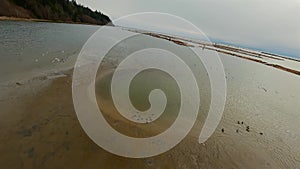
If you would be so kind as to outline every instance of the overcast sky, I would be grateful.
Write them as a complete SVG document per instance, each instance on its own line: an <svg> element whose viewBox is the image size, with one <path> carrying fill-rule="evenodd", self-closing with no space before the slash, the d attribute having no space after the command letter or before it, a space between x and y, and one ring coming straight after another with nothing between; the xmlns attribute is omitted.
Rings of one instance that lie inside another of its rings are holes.
<svg viewBox="0 0 300 169"><path fill-rule="evenodd" d="M288 55L300 58L300 0L78 0L76 1L95 10L98 10L109 16L113 20L126 15L141 12L161 12L173 14L188 20L197 26L209 37L238 45L251 47Z"/></svg>

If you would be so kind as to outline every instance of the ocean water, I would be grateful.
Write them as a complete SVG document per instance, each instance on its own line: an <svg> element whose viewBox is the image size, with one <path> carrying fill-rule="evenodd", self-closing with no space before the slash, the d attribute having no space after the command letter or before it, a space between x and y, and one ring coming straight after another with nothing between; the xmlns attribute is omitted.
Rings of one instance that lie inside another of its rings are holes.
<svg viewBox="0 0 300 169"><path fill-rule="evenodd" d="M86 41L99 27L95 26L66 24L46 23L27 22L5 21L0 21L0 81L12 80L12 78L21 78L30 72L34 73L38 72L42 73L46 71L69 67L74 65L76 57L80 51L81 48Z"/></svg>

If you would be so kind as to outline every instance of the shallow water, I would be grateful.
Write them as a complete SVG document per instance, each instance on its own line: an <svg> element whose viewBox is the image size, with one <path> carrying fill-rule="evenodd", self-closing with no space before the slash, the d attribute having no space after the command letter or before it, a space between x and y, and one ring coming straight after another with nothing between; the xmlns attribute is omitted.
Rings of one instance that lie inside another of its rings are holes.
<svg viewBox="0 0 300 169"><path fill-rule="evenodd" d="M182 47L164 40L154 38L144 35L139 35L126 40L114 47L105 57L105 59L100 66L97 75L96 91L98 103L100 107L106 116L106 118L113 126L116 130L126 135L133 137L147 137L154 136L163 132L171 126L175 120L178 114L181 102L180 95L180 91L176 82L175 79L165 72L155 69L151 69L140 72L131 82L129 94L133 106L138 110L142 112L148 110L151 105L148 99L150 92L155 89L161 89L165 94L168 100L166 107L161 117L154 121L150 120L151 122L147 124L136 124L127 120L124 117L120 116L112 100L110 83L111 85L112 74L117 66L129 55L134 52L144 48L160 48L171 51L176 54L188 63L194 73L198 75L196 79L200 85L201 109L198 111L202 118L201 124L203 125L204 119L206 117L210 103L210 87L207 73L201 62L188 48ZM119 95L118 97L126 100L126 96ZM124 69L124 76L128 70Z"/></svg>
<svg viewBox="0 0 300 169"><path fill-rule="evenodd" d="M54 70L72 65L74 65L76 57L80 51L81 48L85 42L99 27L94 26L66 24L46 23L29 22L9 21L0 21L0 81L10 80L12 77L21 78L28 75L28 73L40 72L40 73L49 71L49 69Z"/></svg>

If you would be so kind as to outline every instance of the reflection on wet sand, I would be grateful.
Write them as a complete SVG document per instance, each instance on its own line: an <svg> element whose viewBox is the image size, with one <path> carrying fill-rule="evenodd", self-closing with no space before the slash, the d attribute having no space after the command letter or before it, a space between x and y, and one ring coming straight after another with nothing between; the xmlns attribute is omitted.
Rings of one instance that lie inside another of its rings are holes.
<svg viewBox="0 0 300 169"><path fill-rule="evenodd" d="M54 80L44 91L40 92L35 96L27 96L21 97L2 110L7 110L5 114L7 123L6 125L2 123L1 132L1 141L7 144L1 144L2 158L1 165L10 168L95 168L169 168L230 168L234 167L239 168L251 168L255 167L264 168L287 168L298 165L291 160L295 157L289 151L290 147L277 139L273 140L265 136L261 136L255 132L262 129L253 128L249 134L245 129L246 124L242 125L238 125L230 122L227 114L220 127L227 127L223 134L220 128L207 143L201 145L197 143L199 126L195 126L192 133L181 143L176 147L170 151L157 157L145 159L129 159L113 155L100 148L89 139L82 129L77 119L73 108L71 96L71 78L69 76ZM240 133L235 133L235 128L239 128ZM14 116L8 115L14 113ZM2 103L0 107L4 107Z"/></svg>

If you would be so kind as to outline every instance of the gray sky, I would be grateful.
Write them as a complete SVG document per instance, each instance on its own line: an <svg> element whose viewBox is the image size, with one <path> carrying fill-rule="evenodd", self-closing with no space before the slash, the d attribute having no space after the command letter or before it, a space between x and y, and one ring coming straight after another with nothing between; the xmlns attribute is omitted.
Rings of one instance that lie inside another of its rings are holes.
<svg viewBox="0 0 300 169"><path fill-rule="evenodd" d="M113 20L126 15L141 12L161 12L168 13L182 17L188 20L200 28L205 34L211 38L217 39L238 45L267 50L300 58L300 0L77 0L78 2L95 10L99 10L107 15Z"/></svg>

